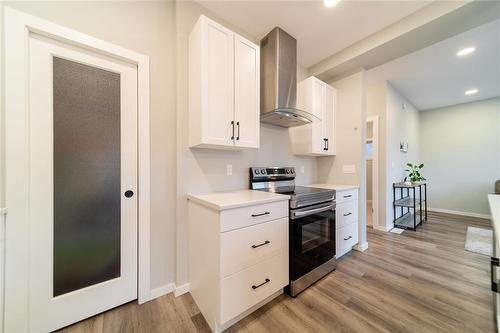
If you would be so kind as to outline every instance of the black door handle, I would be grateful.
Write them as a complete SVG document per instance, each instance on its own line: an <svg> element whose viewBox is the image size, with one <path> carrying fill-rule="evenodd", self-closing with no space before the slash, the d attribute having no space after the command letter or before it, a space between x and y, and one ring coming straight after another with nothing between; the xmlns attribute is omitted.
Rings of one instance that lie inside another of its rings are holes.
<svg viewBox="0 0 500 333"><path fill-rule="evenodd" d="M348 236L346 239L344 236L344 240L348 240L352 238L352 236Z"/></svg>
<svg viewBox="0 0 500 333"><path fill-rule="evenodd" d="M240 138L240 123L239 121L235 124L237 124L237 135L236 140L239 140Z"/></svg>
<svg viewBox="0 0 500 333"><path fill-rule="evenodd" d="M234 140L235 129L234 126L234 121L231 121L232 129L232 133L231 140Z"/></svg>
<svg viewBox="0 0 500 333"><path fill-rule="evenodd" d="M128 191L125 191L124 195L126 196L124 197L131 198L134 194L134 192L130 190L126 190Z"/></svg>
<svg viewBox="0 0 500 333"><path fill-rule="evenodd" d="M349 213L345 214L342 215L344 216L348 216L352 214L350 211Z"/></svg>

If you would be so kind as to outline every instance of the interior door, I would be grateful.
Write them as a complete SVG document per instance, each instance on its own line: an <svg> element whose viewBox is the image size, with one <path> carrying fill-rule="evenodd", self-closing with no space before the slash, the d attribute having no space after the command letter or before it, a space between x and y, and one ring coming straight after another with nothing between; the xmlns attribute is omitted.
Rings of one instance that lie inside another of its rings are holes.
<svg viewBox="0 0 500 333"><path fill-rule="evenodd" d="M235 145L240 147L255 148L259 148L260 110L259 98L260 94L260 60L259 47L238 35L235 35L235 53L234 64L235 78L234 83L235 111L236 132Z"/></svg>
<svg viewBox="0 0 500 333"><path fill-rule="evenodd" d="M29 137L29 221L30 268L29 273L29 331L45 332L55 330L137 298L137 91L137 67L117 60L38 36L31 36L29 40Z"/></svg>

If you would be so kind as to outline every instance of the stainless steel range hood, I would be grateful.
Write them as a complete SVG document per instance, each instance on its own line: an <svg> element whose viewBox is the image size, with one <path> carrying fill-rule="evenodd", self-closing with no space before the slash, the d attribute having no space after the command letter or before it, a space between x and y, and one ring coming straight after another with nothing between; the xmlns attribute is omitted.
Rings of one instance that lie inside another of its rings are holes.
<svg viewBox="0 0 500 333"><path fill-rule="evenodd" d="M310 113L296 108L297 80L297 40L291 36L279 27L276 27L260 41L261 67L261 108L260 121L283 127L292 127L310 123L318 119Z"/></svg>

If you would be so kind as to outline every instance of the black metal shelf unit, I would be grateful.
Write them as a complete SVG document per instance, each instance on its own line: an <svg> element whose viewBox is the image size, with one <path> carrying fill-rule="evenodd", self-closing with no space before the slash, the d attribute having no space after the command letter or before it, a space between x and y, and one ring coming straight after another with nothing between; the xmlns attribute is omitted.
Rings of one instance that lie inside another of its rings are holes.
<svg viewBox="0 0 500 333"><path fill-rule="evenodd" d="M416 230L417 227L425 221L427 221L427 184L424 182L413 183L410 185L401 182L399 183L393 183L393 199L394 221L394 226L400 228ZM398 213L398 207L399 209L399 216Z"/></svg>

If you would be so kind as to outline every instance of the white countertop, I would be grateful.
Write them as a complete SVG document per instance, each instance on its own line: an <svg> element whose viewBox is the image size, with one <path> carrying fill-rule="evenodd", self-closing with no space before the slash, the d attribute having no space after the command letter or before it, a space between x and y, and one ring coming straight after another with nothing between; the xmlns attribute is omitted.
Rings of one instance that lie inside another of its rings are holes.
<svg viewBox="0 0 500 333"><path fill-rule="evenodd" d="M255 205L279 201L289 200L291 196L274 193L252 190L240 190L238 191L202 193L200 194L188 194L188 200L190 200L216 210L223 210L235 208Z"/></svg>
<svg viewBox="0 0 500 333"><path fill-rule="evenodd" d="M500 239L500 195L490 194L489 193L488 198L489 204L492 217L492 222L494 229L495 234L495 238L496 238L498 242Z"/></svg>
<svg viewBox="0 0 500 333"><path fill-rule="evenodd" d="M321 184L317 184L303 185L303 186L320 188L336 190L337 191L341 191L345 190L356 189L360 187L357 185L338 184L334 184L322 183Z"/></svg>

